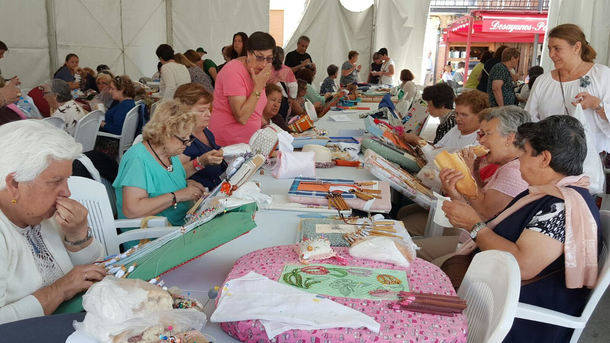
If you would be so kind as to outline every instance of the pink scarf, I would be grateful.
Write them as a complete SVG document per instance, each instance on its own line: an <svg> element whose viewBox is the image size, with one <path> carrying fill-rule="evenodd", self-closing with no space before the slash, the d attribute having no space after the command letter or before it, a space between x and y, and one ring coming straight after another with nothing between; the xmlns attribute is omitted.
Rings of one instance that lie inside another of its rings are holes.
<svg viewBox="0 0 610 343"><path fill-rule="evenodd" d="M547 195L551 195L564 200L566 217L564 249L566 288L580 288L584 285L590 288L595 286L598 271L597 262L597 225L586 202L577 191L566 186L576 186L585 188L589 187L589 177L582 175L565 177L556 184L529 187L529 194L520 199L502 213L487 225L490 229L494 229L496 225L526 205Z"/></svg>

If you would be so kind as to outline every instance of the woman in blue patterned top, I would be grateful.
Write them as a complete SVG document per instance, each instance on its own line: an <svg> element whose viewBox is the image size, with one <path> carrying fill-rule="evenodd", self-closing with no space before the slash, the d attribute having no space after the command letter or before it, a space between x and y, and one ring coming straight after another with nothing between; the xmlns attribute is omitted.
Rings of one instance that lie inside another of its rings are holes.
<svg viewBox="0 0 610 343"><path fill-rule="evenodd" d="M211 106L213 98L211 94L206 91L202 85L194 83L190 83L179 86L175 93L174 98L184 104L191 107L192 111L197 114L195 124L192 135L193 141L180 156L183 167L187 171L187 175L191 175L190 179L199 183L208 189L212 189L221 183L220 177L225 171L227 166L223 158L223 152L220 146L216 144L214 135L207 127L209 123Z"/></svg>

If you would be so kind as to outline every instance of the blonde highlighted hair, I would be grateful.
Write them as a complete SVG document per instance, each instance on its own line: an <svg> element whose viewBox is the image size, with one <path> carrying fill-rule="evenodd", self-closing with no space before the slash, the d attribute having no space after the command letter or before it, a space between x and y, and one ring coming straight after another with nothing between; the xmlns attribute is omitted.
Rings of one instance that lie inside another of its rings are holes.
<svg viewBox="0 0 610 343"><path fill-rule="evenodd" d="M190 111L190 107L174 100L167 100L158 105L150 120L144 127L142 131L143 140L148 141L150 144L159 145L165 144L165 141L175 135L181 137L188 135L192 132L196 122L196 114Z"/></svg>
<svg viewBox="0 0 610 343"><path fill-rule="evenodd" d="M188 68L195 66L197 66L192 62L184 55L180 53L178 53L174 55L174 60L178 63L179 63L187 67Z"/></svg>

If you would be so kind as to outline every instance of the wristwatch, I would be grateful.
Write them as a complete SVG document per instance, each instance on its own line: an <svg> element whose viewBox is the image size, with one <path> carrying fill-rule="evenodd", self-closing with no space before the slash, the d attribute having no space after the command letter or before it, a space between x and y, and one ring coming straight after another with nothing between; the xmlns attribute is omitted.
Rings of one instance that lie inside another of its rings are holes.
<svg viewBox="0 0 610 343"><path fill-rule="evenodd" d="M599 105L595 108L593 109L595 113L596 112L597 112L603 109L604 108L603 103L603 101L601 101Z"/></svg>
<svg viewBox="0 0 610 343"><path fill-rule="evenodd" d="M90 227L88 227L87 232L87 236L83 239L76 241L69 241L64 235L64 242L69 245L72 246L79 246L85 243L90 240L93 236L92 237L92 232Z"/></svg>
<svg viewBox="0 0 610 343"><path fill-rule="evenodd" d="M470 235L473 240L476 239L477 235L479 231L487 226L485 222L477 222L472 228Z"/></svg>

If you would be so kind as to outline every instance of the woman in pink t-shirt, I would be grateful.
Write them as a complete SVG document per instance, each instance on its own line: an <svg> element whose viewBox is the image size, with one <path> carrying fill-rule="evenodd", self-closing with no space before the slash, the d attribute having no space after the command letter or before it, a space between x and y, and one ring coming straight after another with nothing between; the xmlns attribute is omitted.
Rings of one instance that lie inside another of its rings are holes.
<svg viewBox="0 0 610 343"><path fill-rule="evenodd" d="M479 143L489 149L489 153L485 156L486 162L500 165L483 187L479 176L478 163L470 149L466 148L462 152L465 161L471 169L471 173L475 178L478 184L478 193L475 197L467 198L460 194L455 187L456 182L463 177L460 172L449 169L443 169L439 174L445 193L453 199L468 202L485 221L494 217L506 207L514 197L527 189L528 185L521 176L519 158L521 151L516 144L515 139L517 128L522 124L530 121L529 113L517 106L503 106L482 112L479 133Z"/></svg>
<svg viewBox="0 0 610 343"><path fill-rule="evenodd" d="M216 143L221 146L225 146L240 143L248 143L253 133L261 127L262 114L267 101L264 89L271 74L271 63L273 59L273 51L276 42L270 34L262 32L255 32L247 39L245 47L247 52L246 56L236 58L227 63L218 74L215 85L212 115L208 127L213 133L216 138Z"/></svg>

